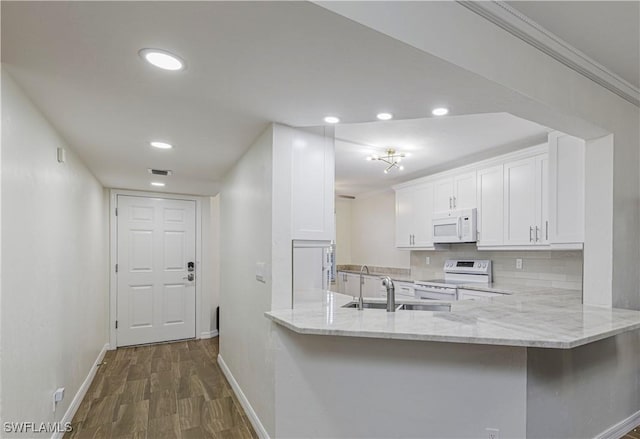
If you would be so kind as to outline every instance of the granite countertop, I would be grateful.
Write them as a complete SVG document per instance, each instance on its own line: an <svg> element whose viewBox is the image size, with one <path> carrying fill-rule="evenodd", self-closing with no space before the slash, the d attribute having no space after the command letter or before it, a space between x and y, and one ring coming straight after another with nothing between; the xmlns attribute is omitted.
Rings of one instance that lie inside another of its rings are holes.
<svg viewBox="0 0 640 439"><path fill-rule="evenodd" d="M352 296L321 290L314 290L296 293L295 309L274 310L265 314L267 318L298 333L306 334L462 343L569 349L613 336L626 331L640 329L640 311L635 311L582 305L580 291L546 288L518 287L517 291L511 290L509 295L497 296L486 302L467 301L451 302L451 312L411 311L398 311L388 314L386 310L368 309L361 311L341 307L352 300ZM504 286L497 285L496 290L506 291ZM413 301L396 300L397 303L417 302ZM428 303L444 303L439 301L428 301Z"/></svg>

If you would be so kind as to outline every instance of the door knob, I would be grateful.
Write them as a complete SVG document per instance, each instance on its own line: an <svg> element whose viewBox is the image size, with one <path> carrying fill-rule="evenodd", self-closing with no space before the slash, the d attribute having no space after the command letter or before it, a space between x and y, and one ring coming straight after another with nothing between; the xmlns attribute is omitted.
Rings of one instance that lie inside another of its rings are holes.
<svg viewBox="0 0 640 439"><path fill-rule="evenodd" d="M190 273L185 277L183 277L184 280L193 281L195 276L194 273Z"/></svg>

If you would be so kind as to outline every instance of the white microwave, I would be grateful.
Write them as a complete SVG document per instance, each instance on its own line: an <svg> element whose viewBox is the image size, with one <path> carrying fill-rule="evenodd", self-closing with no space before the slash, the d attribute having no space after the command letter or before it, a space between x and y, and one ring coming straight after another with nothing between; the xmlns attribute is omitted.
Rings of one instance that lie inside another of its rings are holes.
<svg viewBox="0 0 640 439"><path fill-rule="evenodd" d="M474 207L473 209L468 209L443 212L434 214L432 221L432 235L434 243L472 243L477 241L477 229L476 225L477 217L477 211Z"/></svg>

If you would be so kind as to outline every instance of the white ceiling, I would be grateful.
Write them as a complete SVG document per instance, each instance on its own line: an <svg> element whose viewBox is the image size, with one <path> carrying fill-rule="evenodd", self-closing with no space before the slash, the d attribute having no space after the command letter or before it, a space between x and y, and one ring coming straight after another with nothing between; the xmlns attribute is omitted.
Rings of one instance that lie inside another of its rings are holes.
<svg viewBox="0 0 640 439"><path fill-rule="evenodd" d="M640 2L636 1L509 1L507 3L574 47L636 87L640 89Z"/></svg>
<svg viewBox="0 0 640 439"><path fill-rule="evenodd" d="M537 124L506 113L491 113L474 115L341 125L336 127L336 193L343 195L356 195L366 192L390 187L394 184L485 157L545 142L549 129ZM373 154L382 155L387 147L394 147L397 151L410 154L401 162L405 169L401 172L395 169L388 174L384 174L385 165L381 162L367 161L366 157Z"/></svg>
<svg viewBox="0 0 640 439"><path fill-rule="evenodd" d="M556 121L573 119L544 108L528 98L308 2L1 2L3 65L106 187L150 190L148 167L172 169L175 174L167 179L166 192L207 195L217 193L222 178L271 120L293 126L316 126L326 114L337 114L346 124L373 121L378 111L392 111L399 120L423 117L435 106L448 105L456 115L507 111L552 126ZM143 47L163 48L184 57L189 67L182 73L159 71L141 61L136 52ZM171 151L153 150L146 142L155 139L169 141L177 146Z"/></svg>

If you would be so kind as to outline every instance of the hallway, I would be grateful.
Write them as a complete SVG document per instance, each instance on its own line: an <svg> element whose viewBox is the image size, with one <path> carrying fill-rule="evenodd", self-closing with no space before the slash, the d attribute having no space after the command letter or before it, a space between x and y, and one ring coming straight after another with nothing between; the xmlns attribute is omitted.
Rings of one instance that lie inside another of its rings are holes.
<svg viewBox="0 0 640 439"><path fill-rule="evenodd" d="M113 351L108 351L99 370L73 420L73 431L64 438L229 438L250 439L256 437L249 421L217 364L219 342L217 338L172 343L124 348Z"/></svg>

